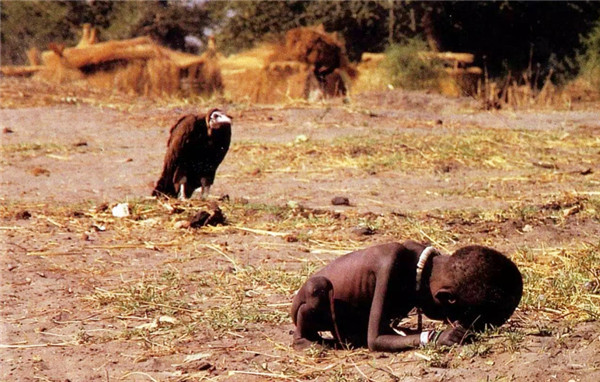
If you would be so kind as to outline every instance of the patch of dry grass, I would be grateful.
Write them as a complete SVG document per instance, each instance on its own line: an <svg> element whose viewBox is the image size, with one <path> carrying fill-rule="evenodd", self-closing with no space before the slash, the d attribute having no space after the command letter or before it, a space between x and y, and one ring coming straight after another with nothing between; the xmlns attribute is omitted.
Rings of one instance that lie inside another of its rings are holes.
<svg viewBox="0 0 600 382"><path fill-rule="evenodd" d="M97 308L117 320L136 320L137 326L127 325L119 335L121 338L145 341L173 351L179 342L192 338L208 331L212 335L222 335L228 333L241 333L251 330L259 330L260 325L278 325L289 321L289 298L314 268L306 265L300 272L273 268L242 267L232 262L232 267L212 269L197 273L185 273L167 265L161 273L157 272L125 283L115 288L96 288L93 294L84 298L94 303Z"/></svg>
<svg viewBox="0 0 600 382"><path fill-rule="evenodd" d="M525 247L521 248L514 254L514 258L522 272L524 277L525 293L521 305L522 309L541 312L559 318L569 320L600 320L600 267L600 241L565 247L535 248Z"/></svg>
<svg viewBox="0 0 600 382"><path fill-rule="evenodd" d="M61 144L47 143L21 143L17 144L0 145L0 150L1 156L6 159L7 158L17 157L20 159L30 158L42 155L63 154L79 151L82 151L75 147L70 147Z"/></svg>
<svg viewBox="0 0 600 382"><path fill-rule="evenodd" d="M561 134L556 132L473 128L454 131L444 134L431 130L428 134L421 131L372 136L359 136L337 139L333 141L312 141L296 144L286 144L242 142L233 146L231 154L237 162L246 164L239 171L249 173L258 169L262 172L289 172L326 173L345 168L361 169L370 172L390 170L408 172L431 171L446 163L455 163L462 167L495 170L531 169L537 167L552 169L571 169L573 163L571 158L575 156L579 159L579 166L589 166L595 162L600 145L600 141L585 134Z"/></svg>

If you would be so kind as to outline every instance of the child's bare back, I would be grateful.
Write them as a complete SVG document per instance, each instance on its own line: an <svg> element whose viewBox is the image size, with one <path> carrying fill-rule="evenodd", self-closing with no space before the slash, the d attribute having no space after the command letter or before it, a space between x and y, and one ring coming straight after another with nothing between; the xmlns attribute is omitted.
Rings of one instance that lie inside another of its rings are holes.
<svg viewBox="0 0 600 382"><path fill-rule="evenodd" d="M507 258L495 250L479 246L471 246L460 249L452 256L441 255L431 248L413 241L384 244L347 254L335 260L312 276L298 292L293 301L291 314L296 327L294 342L295 347L305 347L314 342L323 342L318 331L331 331L335 338L335 342L363 346L375 351L398 351L415 347L433 340L438 344L449 345L460 343L468 329L479 330L487 324L500 325L506 321L517 306L522 294L522 279L517 267ZM389 325L393 319L405 317L413 307L418 307L430 318L444 320L453 325L441 333L425 332L403 336L397 335Z"/></svg>

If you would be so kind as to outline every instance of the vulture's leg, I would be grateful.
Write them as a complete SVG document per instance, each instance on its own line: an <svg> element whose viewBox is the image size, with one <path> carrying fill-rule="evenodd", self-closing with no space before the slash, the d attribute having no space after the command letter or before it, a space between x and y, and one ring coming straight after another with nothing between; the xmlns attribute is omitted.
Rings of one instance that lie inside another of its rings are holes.
<svg viewBox="0 0 600 382"><path fill-rule="evenodd" d="M208 199L210 188L212 184L212 179L214 179L214 174L211 179L211 177L203 177L200 179L201 193L201 199L204 200Z"/></svg>
<svg viewBox="0 0 600 382"><path fill-rule="evenodd" d="M187 176L186 176L181 172L179 168L177 168L173 177L173 184L175 191L177 194L177 198L180 200L185 200L186 198L185 190L185 186L187 182Z"/></svg>
<svg viewBox="0 0 600 382"><path fill-rule="evenodd" d="M178 197L179 200L185 200L187 199L185 193L185 183L181 183L179 190Z"/></svg>
<svg viewBox="0 0 600 382"><path fill-rule="evenodd" d="M205 185L201 186L201 199L204 200L208 199L209 193L211 186L209 185L203 186Z"/></svg>

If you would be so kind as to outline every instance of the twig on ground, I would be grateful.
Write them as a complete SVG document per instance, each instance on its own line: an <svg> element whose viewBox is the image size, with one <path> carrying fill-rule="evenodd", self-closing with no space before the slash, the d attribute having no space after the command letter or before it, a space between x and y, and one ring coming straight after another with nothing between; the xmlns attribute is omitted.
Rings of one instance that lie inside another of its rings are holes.
<svg viewBox="0 0 600 382"><path fill-rule="evenodd" d="M252 233L263 235L276 236L280 237L284 237L289 235L289 233L280 232L276 232L264 230L247 228L245 227L236 226L232 226L232 228Z"/></svg>
<svg viewBox="0 0 600 382"><path fill-rule="evenodd" d="M231 370L233 371L229 371L228 376L232 376L236 374L253 375L256 376L272 378L285 379L292 379L292 377L282 374L267 373L257 372L246 371L236 370Z"/></svg>
<svg viewBox="0 0 600 382"><path fill-rule="evenodd" d="M129 372L120 377L119 380L123 380L130 376L135 375L139 375L147 377L149 379L154 382L158 382L158 380L154 378L150 375L148 373L133 371L134 372Z"/></svg>

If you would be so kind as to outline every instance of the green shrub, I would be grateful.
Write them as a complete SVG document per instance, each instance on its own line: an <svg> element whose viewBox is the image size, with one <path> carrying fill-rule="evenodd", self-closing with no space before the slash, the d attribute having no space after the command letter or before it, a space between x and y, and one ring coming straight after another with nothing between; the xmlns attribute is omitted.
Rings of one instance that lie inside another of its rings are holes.
<svg viewBox="0 0 600 382"><path fill-rule="evenodd" d="M599 19L589 34L582 41L585 51L576 57L580 67L580 71L579 73L582 78L586 80L596 89L600 90L600 21Z"/></svg>
<svg viewBox="0 0 600 382"><path fill-rule="evenodd" d="M420 89L439 89L439 79L444 75L443 64L439 61L432 59L424 59L418 54L421 52L427 52L429 49L424 41L417 39L410 39L404 44L395 44L388 47L385 52L386 57L383 62L383 66L389 77L389 83L396 87L415 90Z"/></svg>

